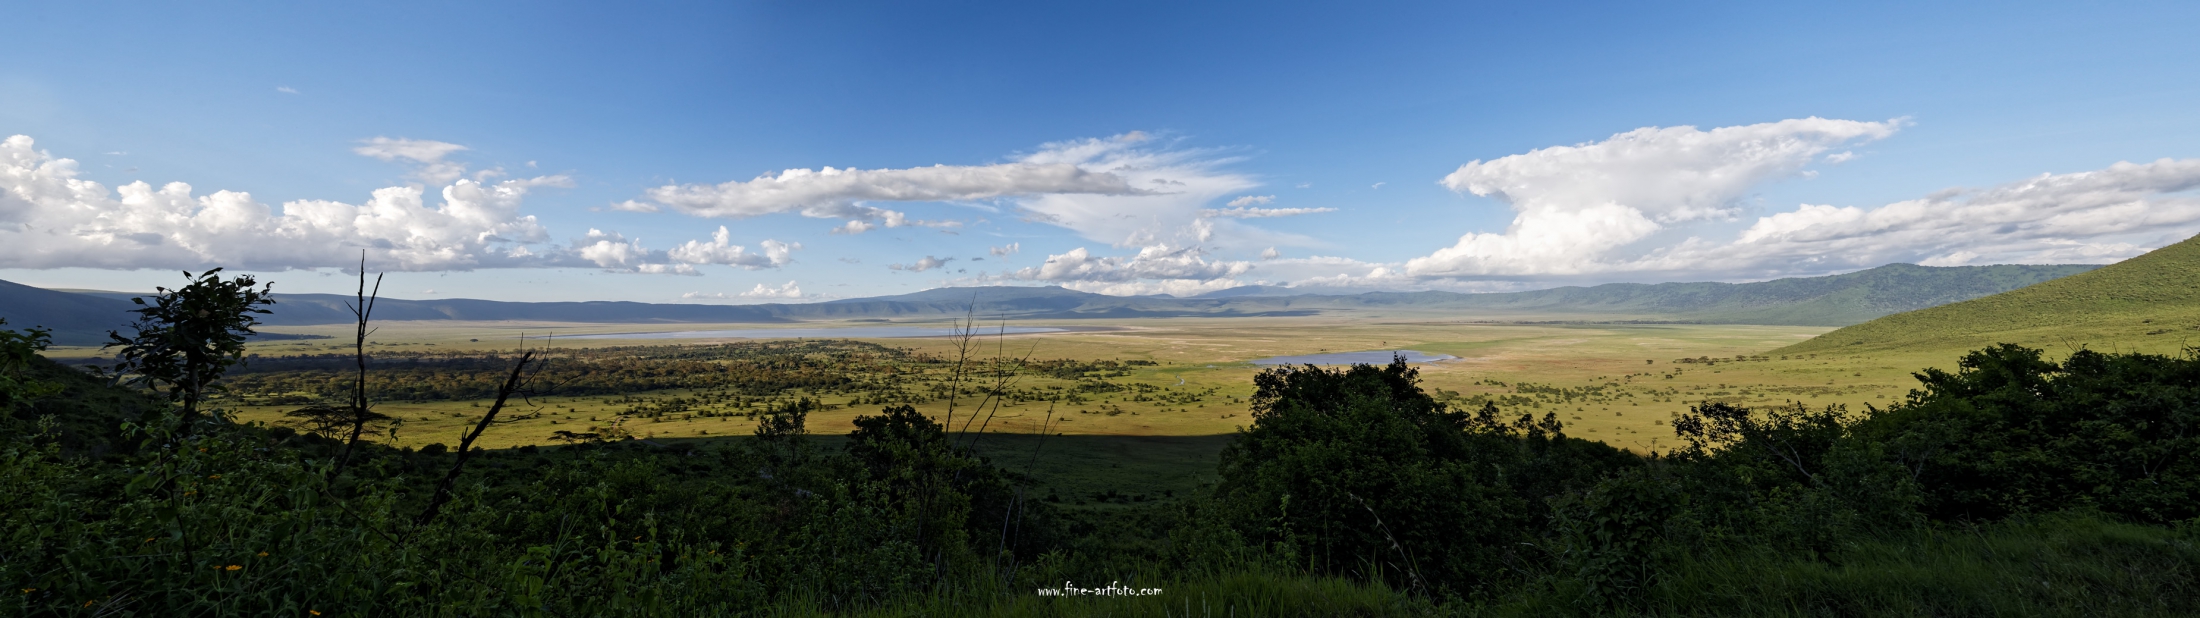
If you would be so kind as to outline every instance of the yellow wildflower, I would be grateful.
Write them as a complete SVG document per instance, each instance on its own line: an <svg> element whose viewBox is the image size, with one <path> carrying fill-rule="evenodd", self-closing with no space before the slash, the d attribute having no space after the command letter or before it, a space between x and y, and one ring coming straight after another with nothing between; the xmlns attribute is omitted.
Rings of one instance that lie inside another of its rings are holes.
<svg viewBox="0 0 2200 618"><path fill-rule="evenodd" d="M256 553L257 557L267 557L270 553L263 551Z"/></svg>
<svg viewBox="0 0 2200 618"><path fill-rule="evenodd" d="M217 474L213 475L208 476L209 479L217 480L221 478L221 475Z"/></svg>
<svg viewBox="0 0 2200 618"><path fill-rule="evenodd" d="M33 592L38 589L34 588L25 588L21 591L26 594Z"/></svg>
<svg viewBox="0 0 2200 618"><path fill-rule="evenodd" d="M224 569L228 571L233 571L240 570L244 568L239 565L233 565L229 565Z"/></svg>
<svg viewBox="0 0 2200 618"><path fill-rule="evenodd" d="M309 610L309 614L316 616L323 615L319 612L314 610Z"/></svg>

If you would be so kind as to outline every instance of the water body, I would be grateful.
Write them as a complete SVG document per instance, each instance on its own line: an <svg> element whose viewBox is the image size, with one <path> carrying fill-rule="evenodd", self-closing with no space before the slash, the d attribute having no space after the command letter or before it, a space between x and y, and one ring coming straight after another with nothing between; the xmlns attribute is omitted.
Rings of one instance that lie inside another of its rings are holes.
<svg viewBox="0 0 2200 618"><path fill-rule="evenodd" d="M757 339L812 338L903 338L951 336L957 334L954 328L943 327L888 326L882 327L759 329L702 330L595 334L562 336L558 339L710 339L733 338ZM1000 327L980 327L977 335L1019 334L1065 332L1073 329L1057 327Z"/></svg>
<svg viewBox="0 0 2200 618"><path fill-rule="evenodd" d="M1403 356L1408 363L1423 363L1447 360L1454 360L1459 357L1441 354L1430 354L1413 350L1384 350L1379 351L1345 352L1290 356L1280 356L1254 360L1249 362L1258 365L1334 365L1357 364L1385 365L1391 362L1394 355Z"/></svg>

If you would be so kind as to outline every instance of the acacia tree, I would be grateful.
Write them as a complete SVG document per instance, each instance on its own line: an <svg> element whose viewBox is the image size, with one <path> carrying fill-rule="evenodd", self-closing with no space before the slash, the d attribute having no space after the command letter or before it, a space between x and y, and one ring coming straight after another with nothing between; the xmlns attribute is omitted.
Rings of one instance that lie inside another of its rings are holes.
<svg viewBox="0 0 2200 618"><path fill-rule="evenodd" d="M232 366L243 361L246 340L258 324L257 315L270 313L263 306L274 304L270 282L255 289L256 280L248 274L224 280L217 267L195 277L186 270L183 275L192 282L178 289L158 288L150 303L143 296L131 300L141 307L130 311L139 315L132 325L137 334L127 337L110 330L110 342L102 348L121 347L114 370L125 382L146 386L182 404L181 420L188 428L209 391L221 388L214 383Z"/></svg>

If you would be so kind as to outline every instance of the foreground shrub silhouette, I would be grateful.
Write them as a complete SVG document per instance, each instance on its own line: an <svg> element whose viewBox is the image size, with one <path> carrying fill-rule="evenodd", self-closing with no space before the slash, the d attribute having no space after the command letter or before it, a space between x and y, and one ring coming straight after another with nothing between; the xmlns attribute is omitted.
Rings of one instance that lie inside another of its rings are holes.
<svg viewBox="0 0 2200 618"><path fill-rule="evenodd" d="M1384 367L1361 365L1334 371L1312 366L1266 370L1255 378L1257 390L1251 400L1254 422L1223 452L1216 498L1245 537L1296 555L1314 572L1378 579L1405 588L1431 587L1454 594L1476 593L1501 580L1507 571L1538 559L1522 552L1549 520L1548 498L1593 484L1604 474L1642 463L1637 457L1607 446L1566 437L1554 416L1499 422L1497 408L1486 406L1474 414L1448 409L1419 389L1417 371L1399 359Z"/></svg>
<svg viewBox="0 0 2200 618"><path fill-rule="evenodd" d="M2040 351L2007 344L1966 354L1955 374L1930 368L1917 375L1923 386L1905 403L1876 414L1856 427L1860 439L1883 447L1886 456L1902 465L1925 491L1924 511L1939 520L1993 519L2019 513L2088 508L2151 524L2181 521L2200 516L2200 356L2171 357L2141 354L2106 354L2082 349L2058 364L2044 360Z"/></svg>

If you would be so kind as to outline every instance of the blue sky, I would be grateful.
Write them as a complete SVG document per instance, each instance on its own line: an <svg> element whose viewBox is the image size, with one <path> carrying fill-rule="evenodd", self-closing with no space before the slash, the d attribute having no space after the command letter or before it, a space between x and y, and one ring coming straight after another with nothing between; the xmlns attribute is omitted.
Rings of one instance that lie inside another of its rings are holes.
<svg viewBox="0 0 2200 618"><path fill-rule="evenodd" d="M349 283L338 267L367 250L370 270L392 270L390 296L673 302L798 301L901 293L945 285L1057 285L1108 293L1193 293L1244 284L1474 291L1618 281L1747 280L1840 272L1889 263L2109 262L2200 233L2200 76L2193 4L1699 4L1087 3L381 3L342 5L85 3L17 5L0 75L1 137L0 209L0 278L37 285L142 290L214 264L264 274L286 292L337 291Z"/></svg>

